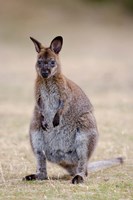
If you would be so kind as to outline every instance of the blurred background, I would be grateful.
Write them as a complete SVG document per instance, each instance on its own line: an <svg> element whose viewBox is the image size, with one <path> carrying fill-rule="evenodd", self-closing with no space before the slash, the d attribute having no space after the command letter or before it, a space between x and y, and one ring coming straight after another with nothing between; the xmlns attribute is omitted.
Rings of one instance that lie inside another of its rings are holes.
<svg viewBox="0 0 133 200"><path fill-rule="evenodd" d="M19 165L18 170L21 174L20 163L27 162L32 154L28 153L30 148L28 137L28 128L34 104L33 92L34 82L36 76L35 69L36 53L33 44L29 38L31 36L48 46L53 38L59 35L63 36L64 40L63 48L60 54L62 65L62 69L65 75L80 85L89 97L95 108L95 115L97 119L99 128L101 135L100 144L100 148L97 153L97 157L109 157L110 154L115 155L122 154L126 156L131 153L132 143L133 139L132 135L133 109L133 0L127 0L66 0L12 0L0 1L0 136L0 145L2 149L1 157L4 166L8 167L9 160L13 160L12 165L16 167L19 159ZM25 173L30 163L25 165ZM114 148L117 142L119 148ZM15 174L14 168L12 168L13 173ZM104 155L100 153L104 151ZM16 154L16 162L14 159ZM130 159L133 156L129 155ZM110 143L111 140L114 144Z"/></svg>
<svg viewBox="0 0 133 200"><path fill-rule="evenodd" d="M124 93L124 95L121 95L121 99L125 100L127 94L130 95L133 88L133 15L133 0L127 0L115 1L107 0L72 0L74 1L52 0L47 1L45 0L19 0L4 1L0 0L0 55L1 59L0 74L0 96L1 104L6 101L17 103L22 103L33 100L32 95L32 87L35 76L34 66L36 58L36 53L32 44L29 38L31 36L41 41L44 45L48 46L53 38L58 35L62 35L64 38L64 45L61 54L62 68L65 74L83 87L91 96L104 93L107 95L112 92L118 95Z"/></svg>

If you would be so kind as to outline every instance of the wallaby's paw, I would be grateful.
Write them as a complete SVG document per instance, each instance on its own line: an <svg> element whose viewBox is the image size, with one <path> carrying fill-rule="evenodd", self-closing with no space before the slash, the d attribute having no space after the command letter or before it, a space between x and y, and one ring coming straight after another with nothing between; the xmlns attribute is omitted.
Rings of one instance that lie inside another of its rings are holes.
<svg viewBox="0 0 133 200"><path fill-rule="evenodd" d="M54 117L53 122L53 126L55 127L59 125L60 119L59 113L57 112Z"/></svg>
<svg viewBox="0 0 133 200"><path fill-rule="evenodd" d="M42 174L33 174L25 176L22 180L24 181L28 181L39 180L48 180L48 177L46 175Z"/></svg>
<svg viewBox="0 0 133 200"><path fill-rule="evenodd" d="M33 174L25 176L22 180L25 181L29 181L36 180L37 179L36 174Z"/></svg>
<svg viewBox="0 0 133 200"><path fill-rule="evenodd" d="M42 122L41 126L44 131L47 131L48 129L48 124L47 123L43 124Z"/></svg>
<svg viewBox="0 0 133 200"><path fill-rule="evenodd" d="M84 182L84 178L81 176L80 175L76 175L72 180L72 184L76 184L83 183Z"/></svg>

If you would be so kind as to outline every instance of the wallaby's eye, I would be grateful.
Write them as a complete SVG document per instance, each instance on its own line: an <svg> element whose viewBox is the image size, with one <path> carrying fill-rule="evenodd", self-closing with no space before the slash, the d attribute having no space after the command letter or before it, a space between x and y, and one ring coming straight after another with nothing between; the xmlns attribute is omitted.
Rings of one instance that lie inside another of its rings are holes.
<svg viewBox="0 0 133 200"><path fill-rule="evenodd" d="M42 67L44 65L44 61L42 59L38 59L37 63L39 67Z"/></svg>
<svg viewBox="0 0 133 200"><path fill-rule="evenodd" d="M37 63L39 65L41 65L42 61L40 60L38 60Z"/></svg>
<svg viewBox="0 0 133 200"><path fill-rule="evenodd" d="M55 65L55 60L51 60L51 67L54 67Z"/></svg>

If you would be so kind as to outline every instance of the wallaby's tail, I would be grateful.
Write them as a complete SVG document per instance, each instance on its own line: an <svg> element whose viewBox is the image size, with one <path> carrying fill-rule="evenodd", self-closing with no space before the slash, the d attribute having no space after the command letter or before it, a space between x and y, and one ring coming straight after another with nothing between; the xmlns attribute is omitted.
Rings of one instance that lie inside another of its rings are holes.
<svg viewBox="0 0 133 200"><path fill-rule="evenodd" d="M90 163L89 162L88 168L88 172L93 172L108 168L122 164L123 164L124 160L124 158L120 157L112 159L107 160L99 161L98 161Z"/></svg>

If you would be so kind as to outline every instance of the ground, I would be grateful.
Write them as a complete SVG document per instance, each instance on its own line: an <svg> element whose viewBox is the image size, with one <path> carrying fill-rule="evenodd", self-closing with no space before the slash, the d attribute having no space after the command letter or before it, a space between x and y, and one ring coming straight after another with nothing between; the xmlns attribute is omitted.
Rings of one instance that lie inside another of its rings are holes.
<svg viewBox="0 0 133 200"><path fill-rule="evenodd" d="M133 61L132 57L133 47L133 31L132 18L125 16L125 14L115 10L107 9L90 8L89 13L85 5L80 8L80 4L76 4L76 9L73 2L70 7L66 2L65 10L61 10L63 5L59 4L58 6L55 4L47 5L47 9L41 6L32 5L34 9L29 10L30 4L23 9L23 1L19 4L14 0L14 4L4 4L3 11L1 7L1 23L3 28L0 33L0 39L1 43L0 48L1 59L0 76L0 161L0 200L10 199L11 200L37 200L35 199L65 200L69 199L76 200L80 199L111 200L129 200L133 199L133 144L133 136L132 132L133 116ZM65 75L82 87L90 99L95 109L95 115L98 125L100 136L97 148L91 160L99 160L122 156L125 158L124 165L91 174L90 174L84 184L76 185L71 185L71 180L66 171L53 164L48 163L48 170L49 180L45 181L29 182L22 181L22 178L27 174L35 172L36 162L30 146L28 132L31 117L34 104L34 94L33 96L34 80L36 75L34 66L36 58L36 54L33 45L27 37L32 36L39 40L45 44L49 44L52 39L58 35L63 35L64 39L64 45L61 54L62 69ZM24 13L24 18L20 17ZM36 13L32 10L36 9ZM54 12L57 8L57 13ZM74 17L75 12L76 20Z"/></svg>

